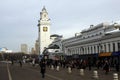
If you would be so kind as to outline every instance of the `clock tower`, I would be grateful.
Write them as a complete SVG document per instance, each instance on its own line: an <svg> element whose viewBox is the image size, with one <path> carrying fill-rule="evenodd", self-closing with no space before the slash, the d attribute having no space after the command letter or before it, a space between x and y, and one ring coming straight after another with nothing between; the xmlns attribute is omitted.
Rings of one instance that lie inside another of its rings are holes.
<svg viewBox="0 0 120 80"><path fill-rule="evenodd" d="M48 13L45 7L43 7L42 11L40 13L40 20L38 20L38 33L39 47L39 54L42 54L45 48L47 48L50 43L50 20L48 16Z"/></svg>

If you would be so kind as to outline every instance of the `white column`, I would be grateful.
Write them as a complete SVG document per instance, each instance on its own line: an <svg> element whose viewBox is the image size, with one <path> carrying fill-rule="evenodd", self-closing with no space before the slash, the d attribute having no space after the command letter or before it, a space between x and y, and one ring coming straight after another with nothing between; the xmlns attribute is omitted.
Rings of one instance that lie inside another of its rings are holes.
<svg viewBox="0 0 120 80"><path fill-rule="evenodd" d="M67 48L65 48L65 54L69 54L67 52Z"/></svg>
<svg viewBox="0 0 120 80"><path fill-rule="evenodd" d="M74 47L74 53L72 54L75 54L76 50Z"/></svg>
<svg viewBox="0 0 120 80"><path fill-rule="evenodd" d="M79 54L79 48L77 46L77 54Z"/></svg>
<svg viewBox="0 0 120 80"><path fill-rule="evenodd" d="M102 44L100 44L99 47L99 53L101 53L102 49Z"/></svg>
<svg viewBox="0 0 120 80"><path fill-rule="evenodd" d="M91 50L90 51L90 46L88 46L89 48L88 54L92 53L90 52ZM87 49L88 49L88 48L87 47Z"/></svg>
<svg viewBox="0 0 120 80"><path fill-rule="evenodd" d="M115 51L118 51L118 42L115 42Z"/></svg>
<svg viewBox="0 0 120 80"><path fill-rule="evenodd" d="M119 48L118 46L118 51L120 51L120 41L118 42L119 44L118 43Z"/></svg>
<svg viewBox="0 0 120 80"><path fill-rule="evenodd" d="M85 54L88 54L88 47L86 45L85 50Z"/></svg>
<svg viewBox="0 0 120 80"><path fill-rule="evenodd" d="M86 54L86 51L85 46L84 48L83 46L84 50L83 54Z"/></svg>
<svg viewBox="0 0 120 80"><path fill-rule="evenodd" d="M75 53L74 52L74 48L72 48L72 50L71 54Z"/></svg>
<svg viewBox="0 0 120 80"><path fill-rule="evenodd" d="M77 48L74 49L76 50L75 54L77 54Z"/></svg>
<svg viewBox="0 0 120 80"><path fill-rule="evenodd" d="M79 47L79 54L81 54L81 47Z"/></svg>
<svg viewBox="0 0 120 80"><path fill-rule="evenodd" d="M96 48L95 51L96 53L100 53L98 51L98 48L96 44L95 47Z"/></svg>
<svg viewBox="0 0 120 80"><path fill-rule="evenodd" d="M87 53L91 54L92 50L91 52L91 46L89 46L89 52Z"/></svg>
<svg viewBox="0 0 120 80"><path fill-rule="evenodd" d="M84 54L82 52L82 48L80 46L80 54Z"/></svg>
<svg viewBox="0 0 120 80"><path fill-rule="evenodd" d="M81 54L81 51L79 46L79 54Z"/></svg>
<svg viewBox="0 0 120 80"><path fill-rule="evenodd" d="M86 52L85 54L89 54L88 48L89 46L87 48L87 45L85 51L86 49L85 53Z"/></svg>
<svg viewBox="0 0 120 80"><path fill-rule="evenodd" d="M80 50L80 46L79 49L79 55L81 53Z"/></svg>
<svg viewBox="0 0 120 80"><path fill-rule="evenodd" d="M74 48L74 54L76 54L76 48Z"/></svg>
<svg viewBox="0 0 120 80"><path fill-rule="evenodd" d="M87 45L85 49L85 51L86 49L85 54L89 54Z"/></svg>
<svg viewBox="0 0 120 80"><path fill-rule="evenodd" d="M108 42L107 44L106 42L106 52L109 52Z"/></svg>
<svg viewBox="0 0 120 80"><path fill-rule="evenodd" d="M94 54L95 53L94 46L93 44L92 49L92 54Z"/></svg>
<svg viewBox="0 0 120 80"><path fill-rule="evenodd" d="M82 51L84 55L85 54L84 50L85 52L85 48L84 46Z"/></svg>
<svg viewBox="0 0 120 80"><path fill-rule="evenodd" d="M74 48L74 55L76 52L76 48Z"/></svg>
<svg viewBox="0 0 120 80"><path fill-rule="evenodd" d="M75 53L74 52L74 48L71 49L71 54Z"/></svg>
<svg viewBox="0 0 120 80"><path fill-rule="evenodd" d="M83 48L81 46L80 51L82 55L83 53Z"/></svg>
<svg viewBox="0 0 120 80"><path fill-rule="evenodd" d="M105 52L105 46L104 45L106 44L102 44L102 52Z"/></svg>
<svg viewBox="0 0 120 80"><path fill-rule="evenodd" d="M113 43L111 41L110 46L110 52L113 52Z"/></svg>

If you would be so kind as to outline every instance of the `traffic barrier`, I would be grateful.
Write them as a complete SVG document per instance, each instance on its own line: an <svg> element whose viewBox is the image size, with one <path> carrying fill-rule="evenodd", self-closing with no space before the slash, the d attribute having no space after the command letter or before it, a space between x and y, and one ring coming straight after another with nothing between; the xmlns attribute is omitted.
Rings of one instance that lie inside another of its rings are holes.
<svg viewBox="0 0 120 80"><path fill-rule="evenodd" d="M94 79L98 79L99 77L98 76L98 72L97 71L93 71L93 77Z"/></svg>
<svg viewBox="0 0 120 80"><path fill-rule="evenodd" d="M70 73L71 75L72 71L71 67L68 67L68 73Z"/></svg>
<svg viewBox="0 0 120 80"><path fill-rule="evenodd" d="M52 65L51 64L51 69L54 70L54 66Z"/></svg>
<svg viewBox="0 0 120 80"><path fill-rule="evenodd" d="M58 66L57 65L56 70L59 71L60 67Z"/></svg>
<svg viewBox="0 0 120 80"><path fill-rule="evenodd" d="M114 73L113 76L113 80L120 80L118 78L118 74L116 73Z"/></svg>
<svg viewBox="0 0 120 80"><path fill-rule="evenodd" d="M80 69L80 75L83 76L84 76L84 69Z"/></svg>

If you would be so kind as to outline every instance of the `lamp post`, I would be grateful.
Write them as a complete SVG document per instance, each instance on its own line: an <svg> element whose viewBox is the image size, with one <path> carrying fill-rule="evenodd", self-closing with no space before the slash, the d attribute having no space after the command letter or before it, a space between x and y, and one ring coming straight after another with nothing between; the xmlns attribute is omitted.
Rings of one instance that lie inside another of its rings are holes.
<svg viewBox="0 0 120 80"><path fill-rule="evenodd" d="M38 28L38 54L40 58L40 20L38 20L38 26L37 24Z"/></svg>

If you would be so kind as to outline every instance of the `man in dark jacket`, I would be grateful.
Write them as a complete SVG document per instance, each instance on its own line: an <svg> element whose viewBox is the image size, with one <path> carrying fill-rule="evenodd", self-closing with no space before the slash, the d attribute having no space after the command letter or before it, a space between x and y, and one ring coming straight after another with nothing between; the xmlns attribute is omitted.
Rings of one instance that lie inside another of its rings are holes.
<svg viewBox="0 0 120 80"><path fill-rule="evenodd" d="M42 79L43 78L45 77L46 65L45 60L44 59L40 61L40 71L42 75Z"/></svg>
<svg viewBox="0 0 120 80"><path fill-rule="evenodd" d="M110 69L110 66L107 60L106 60L104 65L103 68L105 70L105 74L109 74L108 73Z"/></svg>

